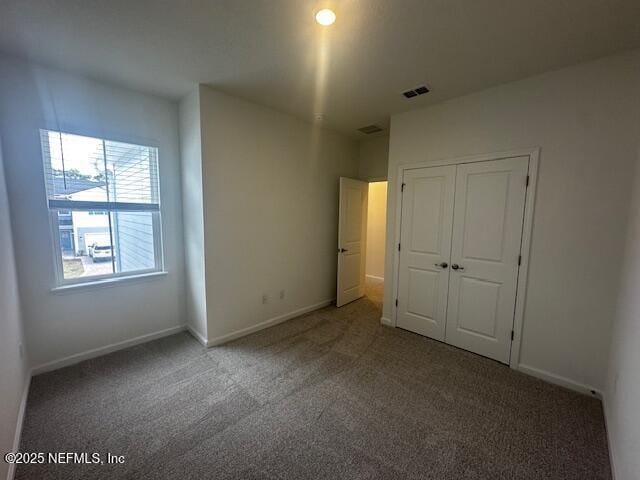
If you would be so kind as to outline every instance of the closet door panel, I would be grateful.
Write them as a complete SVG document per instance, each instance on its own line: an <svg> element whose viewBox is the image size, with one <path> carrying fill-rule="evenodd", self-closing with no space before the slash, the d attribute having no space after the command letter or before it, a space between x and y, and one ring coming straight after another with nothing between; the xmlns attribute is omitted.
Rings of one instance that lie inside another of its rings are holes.
<svg viewBox="0 0 640 480"><path fill-rule="evenodd" d="M528 167L528 156L506 159L458 165L456 176L455 201L451 250L451 274L449 289L445 342L506 363L509 359L516 290Z"/></svg>
<svg viewBox="0 0 640 480"><path fill-rule="evenodd" d="M397 313L397 326L439 340L444 340L449 276L448 264L450 255L455 176L456 166L425 168L405 171L403 180L400 263L399 272L399 289Z"/></svg>

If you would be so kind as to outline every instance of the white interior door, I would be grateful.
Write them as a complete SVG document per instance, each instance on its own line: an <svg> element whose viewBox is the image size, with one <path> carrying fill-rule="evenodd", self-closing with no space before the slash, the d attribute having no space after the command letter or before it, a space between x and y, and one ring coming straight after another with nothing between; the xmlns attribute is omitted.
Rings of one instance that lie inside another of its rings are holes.
<svg viewBox="0 0 640 480"><path fill-rule="evenodd" d="M449 276L448 266L450 255L456 166L445 166L409 170L404 173L403 182L399 284L399 290L397 312L397 326L440 340L444 340L447 305L447 295Z"/></svg>
<svg viewBox="0 0 640 480"><path fill-rule="evenodd" d="M340 177L339 221L337 295L337 306L339 307L363 296L365 285L365 253L368 187L368 183L348 178Z"/></svg>
<svg viewBox="0 0 640 480"><path fill-rule="evenodd" d="M445 341L451 344L505 363L509 361L513 323L528 167L528 156L507 159L467 164L457 166L448 307Z"/></svg>

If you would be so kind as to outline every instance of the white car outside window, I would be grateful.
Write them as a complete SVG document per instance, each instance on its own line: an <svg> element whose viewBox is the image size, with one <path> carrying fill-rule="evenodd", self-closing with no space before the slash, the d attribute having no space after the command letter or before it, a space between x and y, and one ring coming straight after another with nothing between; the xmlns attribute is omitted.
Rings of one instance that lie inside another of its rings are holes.
<svg viewBox="0 0 640 480"><path fill-rule="evenodd" d="M89 254L95 261L100 260L109 260L113 257L111 247L112 246L108 245L93 244L93 245L89 247Z"/></svg>

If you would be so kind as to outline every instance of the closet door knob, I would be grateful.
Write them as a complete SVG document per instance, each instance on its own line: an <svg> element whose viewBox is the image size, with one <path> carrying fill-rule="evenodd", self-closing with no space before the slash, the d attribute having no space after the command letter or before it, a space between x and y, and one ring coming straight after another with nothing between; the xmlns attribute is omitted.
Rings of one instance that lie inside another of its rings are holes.
<svg viewBox="0 0 640 480"><path fill-rule="evenodd" d="M454 263L455 264L452 264L451 268L454 270L458 270L463 271L464 269L464 267L460 266L459 265Z"/></svg>
<svg viewBox="0 0 640 480"><path fill-rule="evenodd" d="M448 266L449 265L445 262L441 262L443 263L435 263L435 266L440 267L444 269L446 269Z"/></svg>

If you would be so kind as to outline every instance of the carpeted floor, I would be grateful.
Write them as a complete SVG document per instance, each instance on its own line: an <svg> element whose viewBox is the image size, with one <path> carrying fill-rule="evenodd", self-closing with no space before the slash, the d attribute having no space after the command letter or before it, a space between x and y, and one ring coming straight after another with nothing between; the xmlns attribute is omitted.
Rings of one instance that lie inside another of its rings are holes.
<svg viewBox="0 0 640 480"><path fill-rule="evenodd" d="M380 326L380 289L375 289L365 298L339 309L329 307L223 346L205 350L186 332L33 378L20 450L31 452L94 452L126 456L124 465L22 465L17 470L17 479L326 479L610 479L610 470L601 402L512 371L503 365L408 332Z"/></svg>

